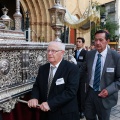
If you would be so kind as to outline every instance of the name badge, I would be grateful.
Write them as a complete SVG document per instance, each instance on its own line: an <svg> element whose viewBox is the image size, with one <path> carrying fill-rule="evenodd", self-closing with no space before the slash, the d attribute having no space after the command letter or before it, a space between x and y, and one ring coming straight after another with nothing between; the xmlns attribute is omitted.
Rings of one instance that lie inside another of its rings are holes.
<svg viewBox="0 0 120 120"><path fill-rule="evenodd" d="M83 60L83 56L79 56L79 59Z"/></svg>
<svg viewBox="0 0 120 120"><path fill-rule="evenodd" d="M63 78L59 78L58 80L57 78L56 85L60 85L65 83Z"/></svg>
<svg viewBox="0 0 120 120"><path fill-rule="evenodd" d="M106 72L114 72L114 68L108 68L107 67Z"/></svg>

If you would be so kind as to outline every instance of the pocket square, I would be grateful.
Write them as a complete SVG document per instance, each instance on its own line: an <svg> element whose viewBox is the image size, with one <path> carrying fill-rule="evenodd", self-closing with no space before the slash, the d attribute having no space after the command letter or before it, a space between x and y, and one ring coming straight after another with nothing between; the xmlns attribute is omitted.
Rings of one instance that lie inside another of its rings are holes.
<svg viewBox="0 0 120 120"><path fill-rule="evenodd" d="M56 85L60 85L65 83L63 78L59 78L58 80L57 78Z"/></svg>

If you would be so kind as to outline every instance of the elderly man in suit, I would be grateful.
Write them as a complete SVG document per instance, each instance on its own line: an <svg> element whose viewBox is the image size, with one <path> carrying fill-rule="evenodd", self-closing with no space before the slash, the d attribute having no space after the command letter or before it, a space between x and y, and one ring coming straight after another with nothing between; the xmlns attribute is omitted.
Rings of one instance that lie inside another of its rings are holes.
<svg viewBox="0 0 120 120"><path fill-rule="evenodd" d="M40 108L41 115L40 113L41 119L39 120L79 120L79 116L77 100L77 93L79 82L79 68L75 65L65 60L63 60L63 56L65 51L65 46L64 43L52 41L54 42L50 42L47 49L47 59L50 62L42 66L40 66L39 70L38 75L34 84L32 91L32 99L28 101L28 106L36 108L39 102L40 106L37 108Z"/></svg>
<svg viewBox="0 0 120 120"><path fill-rule="evenodd" d="M86 56L86 60L81 67L80 72L80 76L82 76L82 74L85 70L87 72L88 76L88 84L89 84L88 88L87 95L85 103L85 116L87 120L96 120L96 115L97 115L99 120L109 120L110 116L111 108L117 104L118 96L118 92L120 88L120 56L117 52L112 50L108 48L109 37L109 33L103 30L100 30L95 33L95 48L97 49L88 52Z"/></svg>
<svg viewBox="0 0 120 120"><path fill-rule="evenodd" d="M87 75L85 75L80 79L78 93L77 94L78 100L79 112L80 118L84 118L84 108L85 110L84 106L85 102L86 90L86 83ZM82 64L85 60L85 55L86 57L87 50L84 49L85 39L81 37L78 37L76 41L76 45L75 56L74 56L77 62L77 64L79 67L80 68ZM85 72L84 74L86 74Z"/></svg>

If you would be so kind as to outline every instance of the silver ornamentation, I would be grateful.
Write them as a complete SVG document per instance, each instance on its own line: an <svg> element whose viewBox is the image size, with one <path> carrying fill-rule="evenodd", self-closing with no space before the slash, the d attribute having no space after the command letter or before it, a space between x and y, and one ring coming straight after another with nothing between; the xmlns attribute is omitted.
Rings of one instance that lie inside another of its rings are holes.
<svg viewBox="0 0 120 120"><path fill-rule="evenodd" d="M23 96L23 95L31 90L35 81L36 77L37 76L39 67L47 62L46 50L47 50L48 43L31 42L27 42L20 40L19 41L15 40L10 41L8 40L2 41L1 39L0 44L0 61L7 61L8 64L9 62L9 72L5 73L5 75L1 73L0 78L0 108L5 111L8 112L9 112L15 107L12 107L14 103L15 103L13 99L15 99L18 97ZM66 48L65 57L67 61L68 59L68 54L69 56L72 52L74 46L70 44L66 44ZM9 102L11 101L12 103Z"/></svg>
<svg viewBox="0 0 120 120"><path fill-rule="evenodd" d="M1 60L0 61L0 74L3 75L7 75L10 69L10 64L8 60L7 59L3 59Z"/></svg>
<svg viewBox="0 0 120 120"><path fill-rule="evenodd" d="M36 62L37 67L39 64L39 66L43 64L43 57L40 55L38 55Z"/></svg>
<svg viewBox="0 0 120 120"><path fill-rule="evenodd" d="M20 0L16 0L16 11L14 15L13 14L15 21L15 30L17 31L21 31L21 24L22 14L20 12Z"/></svg>
<svg viewBox="0 0 120 120"><path fill-rule="evenodd" d="M17 103L16 99L12 99L8 101L3 103L4 104L0 104L0 108L2 108L3 112L7 112L10 113L12 109L16 108L15 107L16 101Z"/></svg>

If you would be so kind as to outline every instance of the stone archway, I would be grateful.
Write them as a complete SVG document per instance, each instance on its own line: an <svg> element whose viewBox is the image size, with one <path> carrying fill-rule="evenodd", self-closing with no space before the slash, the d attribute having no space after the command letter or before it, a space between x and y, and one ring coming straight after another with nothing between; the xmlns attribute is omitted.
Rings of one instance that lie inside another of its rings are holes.
<svg viewBox="0 0 120 120"><path fill-rule="evenodd" d="M50 26L50 18L48 10L50 8L54 5L54 0L29 0L30 1L26 0L22 0L20 1L21 3L21 7L24 14L27 10L30 12L30 26L32 31L35 31L30 33L32 33L32 41L37 41L36 36L34 33L36 33L39 40L41 37L44 38L44 42L46 42L52 40L54 36L53 33L53 31Z"/></svg>

